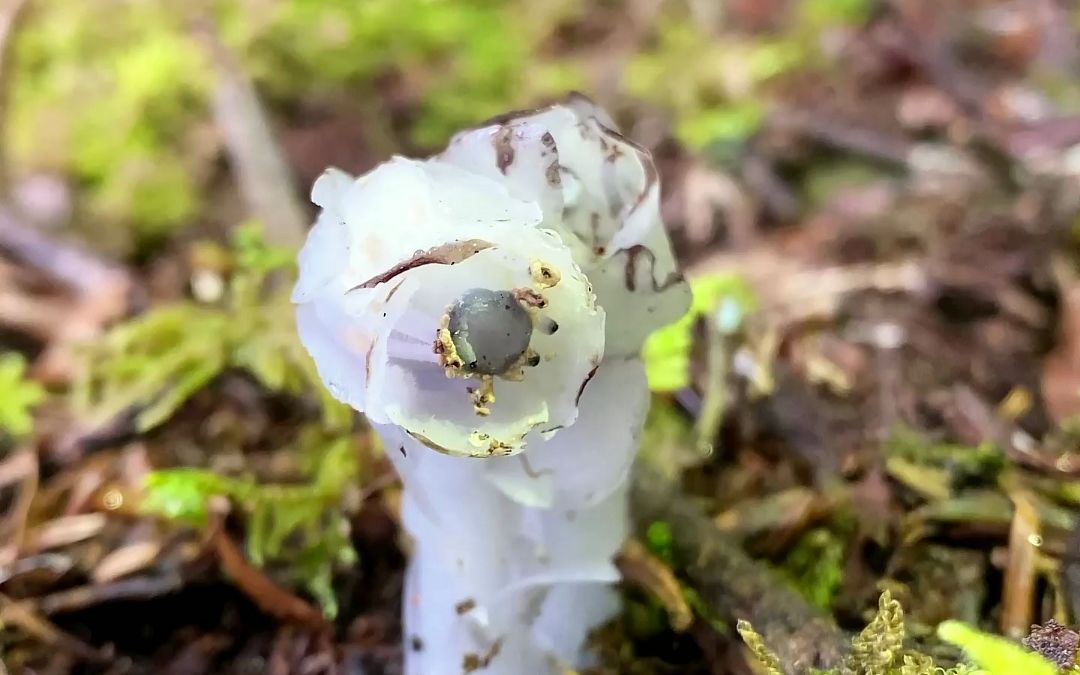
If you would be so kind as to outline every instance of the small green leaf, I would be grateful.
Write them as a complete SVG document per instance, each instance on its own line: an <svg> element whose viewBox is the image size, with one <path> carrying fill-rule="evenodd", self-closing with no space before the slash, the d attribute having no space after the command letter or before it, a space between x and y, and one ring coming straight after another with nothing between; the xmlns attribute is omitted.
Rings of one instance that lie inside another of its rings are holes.
<svg viewBox="0 0 1080 675"><path fill-rule="evenodd" d="M738 327L733 324L733 317L742 318L754 310L757 301L754 292L742 278L734 275L726 274L699 277L690 281L693 298L690 310L679 320L651 334L644 344L642 352L650 387L654 391L675 391L690 384L690 354L693 344L693 330L696 323L702 317L715 318L723 321L725 331L732 332ZM722 309L722 314L717 317L712 316Z"/></svg>
<svg viewBox="0 0 1080 675"><path fill-rule="evenodd" d="M937 631L940 638L963 649L969 658L989 675L1058 675L1058 670L1054 665L1037 654L1026 651L1023 647L1000 636L982 632L960 621L950 620L940 624Z"/></svg>
<svg viewBox="0 0 1080 675"><path fill-rule="evenodd" d="M741 141L751 136L758 131L764 119L765 110L760 102L755 100L748 100L725 106L704 109L679 121L676 130L676 136L691 147L700 149L715 143L727 141Z"/></svg>
<svg viewBox="0 0 1080 675"><path fill-rule="evenodd" d="M208 516L208 502L211 497L219 495L228 495L231 491L230 480L204 469L186 468L150 472L144 483L145 495L141 506L143 511L196 525L204 525Z"/></svg>

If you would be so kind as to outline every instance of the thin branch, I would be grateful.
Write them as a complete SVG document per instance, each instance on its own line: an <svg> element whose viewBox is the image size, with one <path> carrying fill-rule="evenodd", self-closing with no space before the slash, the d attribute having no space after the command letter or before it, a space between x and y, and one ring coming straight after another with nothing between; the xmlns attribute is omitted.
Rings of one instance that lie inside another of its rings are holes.
<svg viewBox="0 0 1080 675"><path fill-rule="evenodd" d="M212 24L208 20L199 22L195 29L196 36L203 45L217 79L213 101L214 118L220 131L242 194L252 214L262 222L268 242L282 246L298 247L303 240L308 218L296 195L293 178L279 145L275 139L268 118L251 81L219 38Z"/></svg>
<svg viewBox="0 0 1080 675"><path fill-rule="evenodd" d="M24 539L28 517L33 499L37 493L39 482L39 474L37 456L32 449L28 448L13 454L0 463L0 486L19 484L17 496L14 502L0 522L0 533L5 543L0 546L0 569L6 568L14 563L18 556Z"/></svg>
<svg viewBox="0 0 1080 675"><path fill-rule="evenodd" d="M33 268L72 290L74 298L56 298L57 302L46 302L39 298L19 292L17 284L6 284L11 288L0 288L0 324L32 334L47 343L47 348L34 364L34 375L45 382L56 383L69 380L76 364L74 345L96 339L105 327L125 315L138 290L127 270L75 246L54 241L38 230L19 221L17 215L0 205L0 251L27 267Z"/></svg>
<svg viewBox="0 0 1080 675"><path fill-rule="evenodd" d="M10 254L13 258L54 278L86 297L98 297L104 294L117 293L125 296L132 283L128 273L121 267L105 261L81 248L52 240L37 229L20 222L17 215L0 205L0 249Z"/></svg>
<svg viewBox="0 0 1080 675"><path fill-rule="evenodd" d="M807 107L777 107L768 117L768 127L794 132L824 146L889 165L907 167L912 145L906 138L868 127L854 124L836 119L829 111Z"/></svg>
<svg viewBox="0 0 1080 675"><path fill-rule="evenodd" d="M14 601L0 594L0 625L15 627L46 644L94 664L103 664L111 662L108 655L76 637L61 630L35 610L32 603L28 601Z"/></svg>
<svg viewBox="0 0 1080 675"><path fill-rule="evenodd" d="M56 592L33 601L34 606L43 614L51 615L82 610L102 603L129 600L145 600L181 591L185 581L178 573L167 573L159 576L150 576L119 580L104 584L93 584Z"/></svg>

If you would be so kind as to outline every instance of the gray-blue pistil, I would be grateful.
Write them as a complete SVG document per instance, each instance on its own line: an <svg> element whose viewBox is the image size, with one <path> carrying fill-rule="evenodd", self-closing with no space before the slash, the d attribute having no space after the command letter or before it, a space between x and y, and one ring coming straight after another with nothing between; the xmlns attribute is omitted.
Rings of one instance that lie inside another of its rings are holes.
<svg viewBox="0 0 1080 675"><path fill-rule="evenodd" d="M500 375L520 361L527 350L532 336L533 324L530 316L510 291L496 291L488 289L478 288L466 291L450 310L448 328L451 338L466 371L484 375Z"/></svg>

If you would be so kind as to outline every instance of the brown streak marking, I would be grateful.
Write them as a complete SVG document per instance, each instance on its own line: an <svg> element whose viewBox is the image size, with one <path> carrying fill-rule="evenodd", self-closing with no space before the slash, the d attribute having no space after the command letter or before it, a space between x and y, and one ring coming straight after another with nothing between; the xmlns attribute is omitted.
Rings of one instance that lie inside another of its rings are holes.
<svg viewBox="0 0 1080 675"><path fill-rule="evenodd" d="M350 289L350 292L359 289L371 288L388 281L403 273L421 266L432 264L451 265L461 262L481 251L493 247L492 243L478 239L452 242L438 246L416 254L410 258L395 265L386 271Z"/></svg>
<svg viewBox="0 0 1080 675"><path fill-rule="evenodd" d="M587 96L577 91L571 91L564 97L549 104L530 109L521 109L507 112L486 119L471 129L479 129L495 125L500 125L510 123L525 117L534 116L551 110L557 107L571 105L574 100L583 101L595 107L595 103ZM574 114L578 115L576 110L570 109Z"/></svg>
<svg viewBox="0 0 1080 675"><path fill-rule="evenodd" d="M591 369L583 380L580 386L575 399L575 405L579 405L582 397L588 384L591 382L599 368L599 364L595 364Z"/></svg>
<svg viewBox="0 0 1080 675"><path fill-rule="evenodd" d="M561 181L560 166L557 160L549 165L545 171L546 180L550 187L557 187L561 186Z"/></svg>
<svg viewBox="0 0 1080 675"><path fill-rule="evenodd" d="M432 441L421 434L411 431L407 431L408 434L423 445L437 452L452 456L456 454L444 447Z"/></svg>
<svg viewBox="0 0 1080 675"><path fill-rule="evenodd" d="M393 296L400 288L403 284L405 280L401 280L398 284L393 287L387 295L383 302L384 304L390 300Z"/></svg>
<svg viewBox="0 0 1080 675"><path fill-rule="evenodd" d="M462 665L464 673L467 675L476 671L487 668L500 652L503 638L499 638L494 642L485 655L481 656L474 653L468 653L464 656Z"/></svg>
<svg viewBox="0 0 1080 675"><path fill-rule="evenodd" d="M655 255L652 251L643 245L638 244L619 251L614 254L627 253L624 282L627 289L633 293L637 290L636 276L638 256L645 255L650 259L650 267L654 269L656 260ZM675 270L662 283L658 283L655 278L650 274L652 290L657 293L667 289L682 281L684 276Z"/></svg>
<svg viewBox="0 0 1080 675"><path fill-rule="evenodd" d="M537 479L546 474L550 474L554 473L552 469L537 470L533 469L525 454L518 455L522 463L523 469L528 476L533 479Z"/></svg>
<svg viewBox="0 0 1080 675"><path fill-rule="evenodd" d="M455 605L455 611L459 616L467 613L476 607L476 600L469 598L460 602Z"/></svg>
<svg viewBox="0 0 1080 675"><path fill-rule="evenodd" d="M592 119L602 132L611 138L624 144L637 154L643 165L646 175L645 183L635 202L629 209L630 214L640 206L659 179L658 172L652 159L651 153L647 149L621 133L607 126L594 116L587 119ZM575 101L584 102L594 107L598 107L592 99L578 91L571 91L562 99L551 104L530 109L522 109L508 112L490 118L471 128L479 129L495 125L502 125L512 123L522 118L534 116L551 110L560 106L569 106ZM579 112L571 108L575 116L580 116Z"/></svg>
<svg viewBox="0 0 1080 675"><path fill-rule="evenodd" d="M513 146L513 129L509 126L503 126L492 136L492 141L496 155L496 165L502 174L506 175L509 167L514 162L515 154L515 150Z"/></svg>
<svg viewBox="0 0 1080 675"><path fill-rule="evenodd" d="M365 382L365 387L370 384L372 375L372 356L379 337L375 337L371 342L364 356Z"/></svg>

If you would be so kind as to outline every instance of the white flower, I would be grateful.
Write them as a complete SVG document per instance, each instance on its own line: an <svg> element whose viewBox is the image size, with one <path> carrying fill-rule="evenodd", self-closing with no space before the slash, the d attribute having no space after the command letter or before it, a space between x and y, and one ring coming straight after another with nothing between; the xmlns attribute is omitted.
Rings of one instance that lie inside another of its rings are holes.
<svg viewBox="0 0 1080 675"><path fill-rule="evenodd" d="M294 290L300 335L333 395L366 414L379 433L405 484L404 522L415 541L404 600L407 672L428 675L457 674L470 664L501 674L555 672L582 662L584 636L618 609L609 584L618 578L611 560L627 532L626 482L649 399L639 349L650 331L681 316L690 301L659 217L657 176L649 154L615 132L610 118L581 96L573 96L561 105L507 116L454 137L445 152L424 162L397 157L358 179L330 169L315 184L311 199L323 209L300 255L300 278Z"/></svg>

